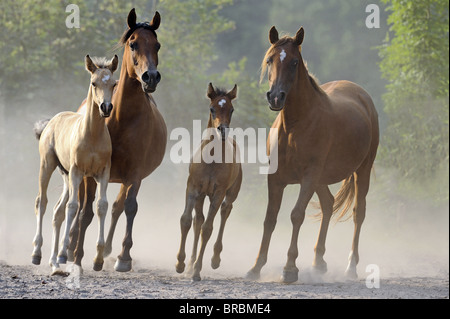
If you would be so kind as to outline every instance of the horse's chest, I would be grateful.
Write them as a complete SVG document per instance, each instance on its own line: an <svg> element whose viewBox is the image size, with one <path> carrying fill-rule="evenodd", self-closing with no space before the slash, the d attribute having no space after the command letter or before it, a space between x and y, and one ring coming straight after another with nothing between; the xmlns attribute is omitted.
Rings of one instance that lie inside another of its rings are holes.
<svg viewBox="0 0 450 319"><path fill-rule="evenodd" d="M94 146L90 146L86 148L81 148L76 152L75 157L75 165L82 171L84 175L91 176L95 176L102 175L107 165L110 161L111 153L111 147L103 147L99 146L95 147Z"/></svg>

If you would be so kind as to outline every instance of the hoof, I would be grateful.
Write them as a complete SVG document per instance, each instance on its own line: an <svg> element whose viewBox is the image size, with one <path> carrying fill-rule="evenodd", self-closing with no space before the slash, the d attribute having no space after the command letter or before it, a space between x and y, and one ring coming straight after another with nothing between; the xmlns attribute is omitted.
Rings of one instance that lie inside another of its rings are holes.
<svg viewBox="0 0 450 319"><path fill-rule="evenodd" d="M287 283L288 284L296 282L298 279L298 269L297 271L293 270L288 270L290 271L284 270L281 279L283 283Z"/></svg>
<svg viewBox="0 0 450 319"><path fill-rule="evenodd" d="M105 263L101 262L94 262L93 266L93 270L96 271L101 271L103 267L103 264Z"/></svg>
<svg viewBox="0 0 450 319"><path fill-rule="evenodd" d="M36 265L40 265L41 260L41 256L32 256L32 264Z"/></svg>
<svg viewBox="0 0 450 319"><path fill-rule="evenodd" d="M322 262L324 263L313 264L312 268L314 273L321 275L325 274L327 271L327 264L326 262Z"/></svg>
<svg viewBox="0 0 450 319"><path fill-rule="evenodd" d="M260 272L256 271L252 269L253 270L248 271L245 277L245 279L255 281L260 279Z"/></svg>
<svg viewBox="0 0 450 319"><path fill-rule="evenodd" d="M214 256L211 260L211 265L212 269L216 269L219 268L221 260L220 257L215 258Z"/></svg>
<svg viewBox="0 0 450 319"><path fill-rule="evenodd" d="M345 276L347 280L354 280L358 279L358 275L357 274L356 269L347 269L345 272Z"/></svg>
<svg viewBox="0 0 450 319"><path fill-rule="evenodd" d="M184 272L185 268L185 263L183 262L177 262L176 267L176 272L181 274L182 273Z"/></svg>
<svg viewBox="0 0 450 319"><path fill-rule="evenodd" d="M58 256L57 261L58 264L66 264L67 262L67 256Z"/></svg>
<svg viewBox="0 0 450 319"><path fill-rule="evenodd" d="M127 272L131 270L132 268L132 260L122 260L118 258L116 261L116 262L114 267L115 271L122 272Z"/></svg>
<svg viewBox="0 0 450 319"><path fill-rule="evenodd" d="M198 274L194 274L192 277L192 281L195 282L201 281L201 276Z"/></svg>

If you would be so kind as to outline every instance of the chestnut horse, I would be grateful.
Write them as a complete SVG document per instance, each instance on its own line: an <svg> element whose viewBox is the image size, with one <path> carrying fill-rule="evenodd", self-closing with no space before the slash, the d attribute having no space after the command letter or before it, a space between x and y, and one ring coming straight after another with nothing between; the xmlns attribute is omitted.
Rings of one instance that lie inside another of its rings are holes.
<svg viewBox="0 0 450 319"><path fill-rule="evenodd" d="M366 207L366 197L369 187L371 169L376 156L379 140L378 114L368 93L359 86L349 81L335 81L319 86L309 73L302 59L301 47L304 37L304 29L300 28L295 37L284 37L279 39L277 28L272 27L269 33L270 47L263 60L261 79L267 70L270 90L266 95L272 111L280 111L272 127L278 129L278 170L273 174L268 176L268 202L261 245L255 265L247 274L248 279L258 279L261 269L266 262L270 239L275 226L285 187L289 184L301 184L300 193L291 214L293 229L286 265L283 272L282 280L287 283L298 281L298 269L295 262L298 255L297 245L299 232L305 216L305 210L314 193L318 195L322 212L322 217L318 239L315 248L313 268L320 272L326 272L327 265L323 258L325 251L325 241L329 222L333 214L342 209L338 219L342 218L356 197L356 202L353 211L353 220L355 225L352 248L346 273L349 277L357 278L356 267L359 260L358 245L361 226L365 217ZM335 199L327 186L343 180L343 184ZM269 149L274 147L273 142Z"/></svg>
<svg viewBox="0 0 450 319"><path fill-rule="evenodd" d="M201 280L200 274L204 252L208 241L212 233L214 219L220 205L221 213L221 221L217 240L214 246L214 254L211 261L211 265L214 270L220 266L220 254L222 250L222 239L226 221L230 214L233 204L237 197L241 186L242 178L241 164L237 159L239 155L238 147L233 138L227 136L233 110L232 100L237 96L237 85L229 92L214 88L210 82L207 92L207 96L211 100L208 126L210 138L203 140L199 149L194 156L189 168L189 175L187 183L185 209L180 221L181 231L181 243L177 257L176 272L183 273L185 266L185 248L186 238L192 223L192 211L195 207L194 232L194 240L192 253L188 268L188 273L192 272L192 280L197 281ZM221 158L217 161L204 160L209 156L211 152L215 152L221 149ZM203 206L206 195L210 200L210 205L206 221L203 215ZM197 248L200 232L202 237L200 252L197 257Z"/></svg>
<svg viewBox="0 0 450 319"><path fill-rule="evenodd" d="M86 103L86 111L82 114L71 112L61 112L47 122L38 122L35 130L36 136L39 140L40 165L39 182L39 192L36 202L37 231L33 243L32 264L40 264L42 240L42 219L46 209L47 199L47 189L51 175L58 166L64 178L64 185L63 192L54 210L53 221L53 233L52 254L49 262L54 274L60 272L59 263L66 263L67 257L67 248L69 241L69 231L79 206L78 197L79 186L84 176L91 176L99 186L99 198L97 202L97 211L99 222L96 263L103 261L104 237L104 223L108 206L106 194L110 173L112 145L109 133L105 123L105 118L109 117L113 106L111 102L114 88L116 83L112 76L118 65L118 59L117 54L110 62L103 58L90 58L88 54L85 59L86 70L90 72L91 78ZM61 249L57 257L60 228L65 218L66 224Z"/></svg>
<svg viewBox="0 0 450 319"><path fill-rule="evenodd" d="M137 197L142 180L149 175L161 164L165 151L167 139L167 129L163 118L158 109L154 100L151 95L156 89L161 77L157 70L158 62L158 53L160 45L157 39L156 31L160 24L160 15L157 11L150 23L136 23L136 16L135 9L131 9L127 19L128 28L120 39L120 43L124 48L124 52L119 81L112 99L114 108L107 122L112 144L112 151L110 177L110 182L121 184L120 191L112 207L112 219L105 246L104 257L111 253L113 236L118 219L124 210L126 215L126 231L121 252L115 264L115 270L123 272L131 270L132 266L132 259L130 255L130 250L132 246L132 234L133 222L138 209ZM85 188L84 205L79 214L79 229L73 227L71 237L71 249L76 244L74 255L76 265L81 265L85 232L92 219L92 204L95 194L95 184L90 180L85 180ZM93 269L100 270L102 265L98 265Z"/></svg>

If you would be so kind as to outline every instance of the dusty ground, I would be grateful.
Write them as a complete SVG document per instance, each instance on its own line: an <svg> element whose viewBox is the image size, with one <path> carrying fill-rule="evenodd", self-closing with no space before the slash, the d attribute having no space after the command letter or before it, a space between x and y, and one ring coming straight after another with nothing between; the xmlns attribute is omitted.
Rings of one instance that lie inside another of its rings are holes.
<svg viewBox="0 0 450 319"><path fill-rule="evenodd" d="M396 277L381 279L379 288L367 288L365 278L354 281L336 280L325 277L321 279L311 277L307 271L300 272L300 281L294 284L287 285L274 281L247 281L240 277L230 277L217 274L213 276L205 276L201 282L192 282L181 275L161 269L141 268L136 269L129 273L119 273L112 270L112 263L101 272L85 269L79 280L72 276L65 277L49 275L49 269L43 266L16 266L3 263L0 266L0 298L85 299L102 298L133 299L213 299L217 298L222 299L333 299L361 298L368 299L424 299L449 298L449 273L431 277Z"/></svg>

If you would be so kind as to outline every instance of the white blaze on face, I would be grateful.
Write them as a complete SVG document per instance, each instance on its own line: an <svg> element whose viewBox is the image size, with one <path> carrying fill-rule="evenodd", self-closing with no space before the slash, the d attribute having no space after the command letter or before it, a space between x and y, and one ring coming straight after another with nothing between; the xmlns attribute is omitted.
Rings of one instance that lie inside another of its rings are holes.
<svg viewBox="0 0 450 319"><path fill-rule="evenodd" d="M107 74L103 76L102 80L105 84L110 78L110 75Z"/></svg>
<svg viewBox="0 0 450 319"><path fill-rule="evenodd" d="M223 108L226 102L226 101L227 100L223 99L218 102L218 103L221 108Z"/></svg>
<svg viewBox="0 0 450 319"><path fill-rule="evenodd" d="M282 63L286 57L286 53L284 49L283 48L280 54L280 59Z"/></svg>

